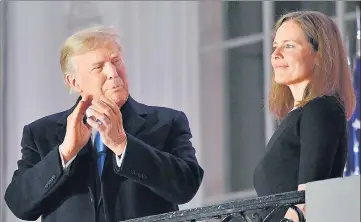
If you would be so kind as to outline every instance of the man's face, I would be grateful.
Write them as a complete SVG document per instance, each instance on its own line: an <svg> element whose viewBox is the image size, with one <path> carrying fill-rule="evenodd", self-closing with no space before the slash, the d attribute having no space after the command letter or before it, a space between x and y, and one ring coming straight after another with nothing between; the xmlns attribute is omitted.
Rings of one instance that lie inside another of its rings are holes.
<svg viewBox="0 0 361 222"><path fill-rule="evenodd" d="M125 68L120 50L116 47L102 47L86 53L74 56L72 61L74 66L74 75L67 75L66 80L71 87L83 96L87 95L94 99L98 99L100 95L104 95L116 103L120 108L125 102L129 96L128 83Z"/></svg>

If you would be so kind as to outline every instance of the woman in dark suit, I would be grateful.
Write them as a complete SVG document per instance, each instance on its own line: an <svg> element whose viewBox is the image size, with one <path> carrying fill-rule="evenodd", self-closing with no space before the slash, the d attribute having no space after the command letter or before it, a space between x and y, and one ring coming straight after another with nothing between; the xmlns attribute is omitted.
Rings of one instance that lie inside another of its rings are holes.
<svg viewBox="0 0 361 222"><path fill-rule="evenodd" d="M305 190L305 184L312 181L328 179L342 176L347 156L347 141L346 122L351 116L355 106L355 97L345 50L337 25L327 16L319 12L311 11L299 11L286 14L276 23L271 61L273 68L273 79L269 99L270 109L281 123L267 145L267 152L256 168L254 174L254 184L258 195L262 196L297 190ZM297 221L294 211L286 211L274 216L274 221L279 221L284 217ZM305 211L305 205L299 205L300 210Z"/></svg>

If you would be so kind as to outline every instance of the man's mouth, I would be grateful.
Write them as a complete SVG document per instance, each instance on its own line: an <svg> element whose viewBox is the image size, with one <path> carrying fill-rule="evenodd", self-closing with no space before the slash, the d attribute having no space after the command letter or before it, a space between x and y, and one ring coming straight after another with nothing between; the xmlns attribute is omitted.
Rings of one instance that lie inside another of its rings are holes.
<svg viewBox="0 0 361 222"><path fill-rule="evenodd" d="M122 86L114 86L110 89L113 91L118 91L122 89Z"/></svg>

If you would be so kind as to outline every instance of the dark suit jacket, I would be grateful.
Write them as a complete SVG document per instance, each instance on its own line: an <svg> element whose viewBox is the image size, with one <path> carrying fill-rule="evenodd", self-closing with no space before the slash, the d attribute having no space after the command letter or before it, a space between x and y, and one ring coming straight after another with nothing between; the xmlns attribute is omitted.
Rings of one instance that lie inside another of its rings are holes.
<svg viewBox="0 0 361 222"><path fill-rule="evenodd" d="M126 151L123 162L120 168L117 166L114 154L108 149L101 180L105 211L105 215L108 222L118 221L179 210L177 204L184 204L192 199L200 186L203 176L203 170L198 164L195 155L195 150L190 142L191 134L188 121L184 113L167 108L146 106L137 102L130 97L121 109L124 125L128 140ZM93 157L94 153L91 141L81 150L68 169L63 170L58 148L65 136L67 116L73 111L74 107L69 110L42 118L24 127L21 145L22 158L18 162L18 168L14 173L12 180L5 193L5 200L9 208L18 218L26 220L35 220L41 216L44 222L64 222L95 221L95 182L97 177L96 162Z"/></svg>

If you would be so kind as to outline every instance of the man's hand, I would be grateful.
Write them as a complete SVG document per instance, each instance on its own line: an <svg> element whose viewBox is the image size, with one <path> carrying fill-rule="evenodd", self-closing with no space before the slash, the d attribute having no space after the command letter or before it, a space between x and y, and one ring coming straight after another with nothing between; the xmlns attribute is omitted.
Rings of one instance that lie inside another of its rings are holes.
<svg viewBox="0 0 361 222"><path fill-rule="evenodd" d="M127 140L125 132L123 126L122 115L118 106L114 102L102 95L98 100L93 100L91 107L86 112L93 117L87 119L88 124L97 130L98 130L101 136L103 143L110 149L118 156L122 154ZM102 121L98 123L96 120Z"/></svg>
<svg viewBox="0 0 361 222"><path fill-rule="evenodd" d="M67 121L66 134L63 142L60 146L60 151L62 155L65 163L71 159L85 146L89 139L91 134L91 126L83 122L83 118L85 114L86 110L91 104L89 97L85 96L79 102L72 113L68 116Z"/></svg>

